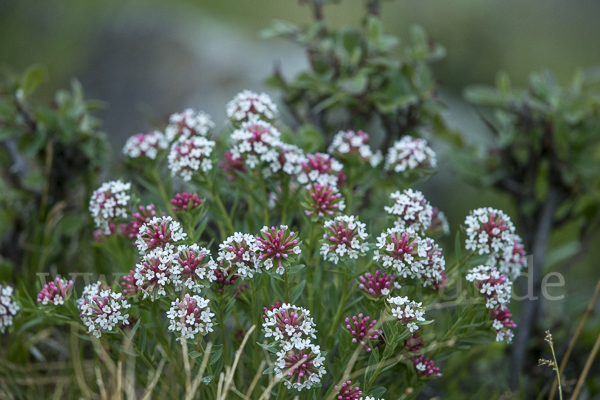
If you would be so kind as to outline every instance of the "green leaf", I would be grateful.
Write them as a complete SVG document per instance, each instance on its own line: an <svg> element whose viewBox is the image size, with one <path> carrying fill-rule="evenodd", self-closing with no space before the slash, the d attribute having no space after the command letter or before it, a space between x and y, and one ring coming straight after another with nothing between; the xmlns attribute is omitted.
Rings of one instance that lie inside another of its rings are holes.
<svg viewBox="0 0 600 400"><path fill-rule="evenodd" d="M477 105L488 106L502 106L504 103L504 99L502 95L495 89L490 87L482 86L472 86L465 89L464 94L465 99L472 103Z"/></svg>
<svg viewBox="0 0 600 400"><path fill-rule="evenodd" d="M292 303L296 302L296 301L301 295L304 289L306 284L306 280L302 280L299 284L297 284L293 291L291 296L290 301Z"/></svg>
<svg viewBox="0 0 600 400"><path fill-rule="evenodd" d="M28 68L22 77L20 81L20 87L26 97L33 93L38 86L43 82L47 74L45 68L39 65L33 65Z"/></svg>

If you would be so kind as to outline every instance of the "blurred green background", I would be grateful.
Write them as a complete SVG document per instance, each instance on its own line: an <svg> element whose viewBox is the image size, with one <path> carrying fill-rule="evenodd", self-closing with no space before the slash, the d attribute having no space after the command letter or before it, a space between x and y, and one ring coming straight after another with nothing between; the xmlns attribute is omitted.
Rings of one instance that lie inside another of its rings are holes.
<svg viewBox="0 0 600 400"><path fill-rule="evenodd" d="M32 64L43 64L48 68L49 80L42 88L42 95L48 98L59 88L67 86L72 78L80 79L88 97L106 101L106 108L98 114L117 154L128 136L162 124L170 114L188 107L203 109L211 114L221 128L225 125L224 105L241 89L264 90L262 83L277 62L288 77L307 67L302 49L282 40L261 40L258 33L276 18L298 23L311 21L310 9L292 0L234 0L160 1L0 0L0 66L19 72ZM485 140L486 131L475 110L461 100L461 90L469 84L492 84L499 69L508 72L516 86L526 84L528 73L546 68L554 72L562 83L566 83L577 69L600 65L600 0L398 0L384 4L382 19L388 32L406 38L410 24L419 23L434 38L447 48L448 56L433 68L442 85L441 97L448 106L447 118L451 126L464 133L471 140ZM572 326L577 323L598 278L599 241L578 265L562 270L568 286L553 289L551 295L566 295L562 301L546 302L544 328ZM483 206L501 207L513 213L506 199L490 191L477 190L461 182L443 162L440 171L423 189L430 201L446 212L454 230L470 209ZM362 14L362 0L343 0L325 8L325 17L334 26L346 25L359 26ZM547 271L553 270L569 250L563 247L575 227L569 227L554 237ZM557 337L559 352L567 345L568 337ZM480 359L478 370L485 373L489 359ZM594 335L583 337L583 345L593 342Z"/></svg>

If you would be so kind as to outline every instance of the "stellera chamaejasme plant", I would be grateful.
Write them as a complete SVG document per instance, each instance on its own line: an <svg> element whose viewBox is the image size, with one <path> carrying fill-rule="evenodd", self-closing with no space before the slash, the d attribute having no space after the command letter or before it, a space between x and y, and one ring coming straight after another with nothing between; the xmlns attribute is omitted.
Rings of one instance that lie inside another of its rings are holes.
<svg viewBox="0 0 600 400"><path fill-rule="evenodd" d="M94 366L94 377L77 374L75 392L147 393L168 398L339 399L413 398L444 371L444 360L476 343L511 341L515 327L509 306L512 281L526 264L521 240L508 214L490 207L473 210L456 233L454 249L443 248L450 231L444 215L417 190L410 188L417 177L435 173L436 155L425 140L404 136L383 153L371 148L367 131L343 130L333 137L329 146L310 154L296 144L278 118L278 106L266 95L244 90L225 107L230 127L217 136L214 123L206 113L190 109L172 115L164 130L133 135L122 150L128 163L118 179L102 183L89 199L89 211L98 231L89 240L116 261L113 272L125 275L119 283L95 279L83 287L58 276L38 290L37 302L28 293L32 288L0 287L0 329L5 333L18 318L31 326L46 324L71 325L73 364L81 367L83 354ZM361 187L367 184L388 201L379 218L363 219L370 206ZM82 341L96 353L79 350ZM394 188L381 182L397 182Z"/></svg>

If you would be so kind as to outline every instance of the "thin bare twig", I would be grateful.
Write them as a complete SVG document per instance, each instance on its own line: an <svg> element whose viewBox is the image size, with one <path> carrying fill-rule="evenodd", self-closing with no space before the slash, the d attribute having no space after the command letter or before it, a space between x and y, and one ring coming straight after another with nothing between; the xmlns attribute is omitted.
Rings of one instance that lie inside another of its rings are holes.
<svg viewBox="0 0 600 400"><path fill-rule="evenodd" d="M572 396L570 400L577 400L582 387L584 383L593 361L600 348L600 332L593 347L593 348L584 366L584 368L579 378Z"/></svg>
<svg viewBox="0 0 600 400"><path fill-rule="evenodd" d="M594 305L598 295L600 292L600 279L597 284L593 295L588 305L573 337L572 338L560 364L560 371L564 371L564 369L570 356L576 342L580 335L587 320L591 314ZM551 390L548 399L553 400L558 384L556 377L553 382Z"/></svg>

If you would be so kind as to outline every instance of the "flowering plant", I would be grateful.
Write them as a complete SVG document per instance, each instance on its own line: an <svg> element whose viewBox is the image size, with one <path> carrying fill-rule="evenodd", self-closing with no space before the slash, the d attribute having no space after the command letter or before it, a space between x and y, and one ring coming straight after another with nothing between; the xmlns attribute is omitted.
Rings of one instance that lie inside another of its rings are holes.
<svg viewBox="0 0 600 400"><path fill-rule="evenodd" d="M219 136L210 133L215 128L207 114L189 109L171 117L164 133L153 132L150 137L160 139L151 154L145 137L135 136L124 146L130 173L121 179L104 183L90 196L90 215L98 229L97 248L123 262L114 266L125 278L115 284L100 281L86 285L78 296L77 283L57 277L40 290L37 305L29 304L9 287L1 287L0 325L3 331L19 318L31 324L52 320L67 324L95 349L102 363L127 363L134 371L143 363L149 374L124 377L130 387L144 386L157 392L192 397L196 394L222 399L234 393L245 393L246 399L267 397L324 399L395 398L402 394L415 395L444 372L443 359L473 343L489 341L510 342L514 326L509 309L511 282L524 265L515 228L506 213L489 208L474 210L457 233L454 255L445 248L447 230L444 216L417 189L398 190L375 183L381 177L392 180L406 169L434 169L436 155L423 139L399 140L385 153L371 149L367 132L342 131L333 138L327 152L308 153L296 144L284 141L275 103L266 95L243 91L226 107L231 127ZM365 184L383 193L388 205L371 202ZM364 220L363 211L378 205L384 218ZM80 390L102 390L98 382L81 378ZM135 173L140 167L153 169L146 176L158 177L151 185ZM99 366L98 375L117 373ZM407 158L403 168L390 167ZM406 185L410 183L410 175L402 175Z"/></svg>

